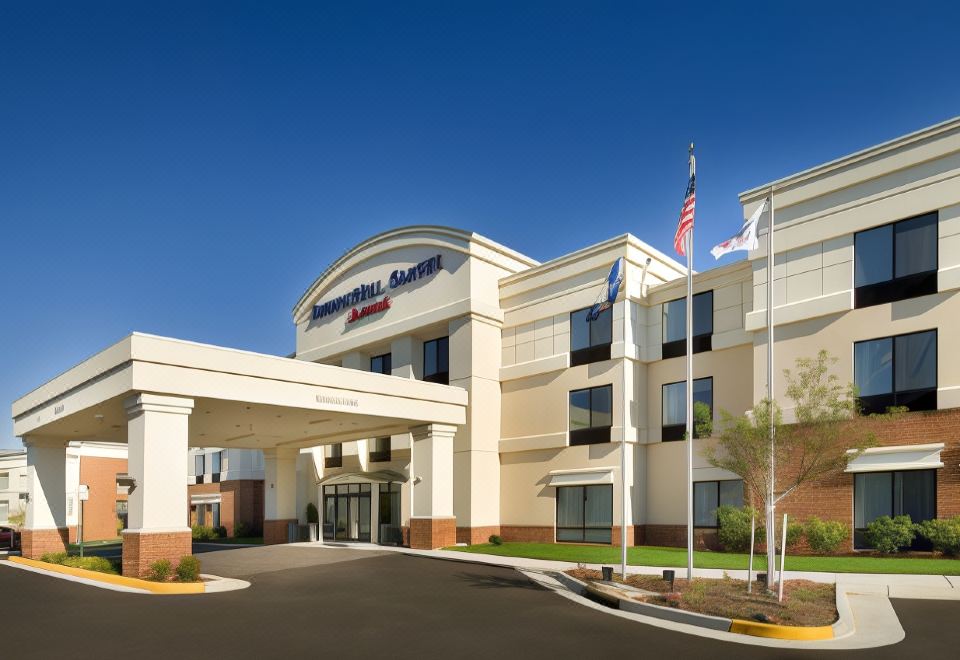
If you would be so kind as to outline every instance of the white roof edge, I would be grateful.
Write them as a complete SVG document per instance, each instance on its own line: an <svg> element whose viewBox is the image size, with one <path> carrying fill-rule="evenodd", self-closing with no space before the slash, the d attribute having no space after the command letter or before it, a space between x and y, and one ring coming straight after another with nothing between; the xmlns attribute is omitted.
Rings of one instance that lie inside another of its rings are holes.
<svg viewBox="0 0 960 660"><path fill-rule="evenodd" d="M768 192L771 188L780 189L858 162L936 135L960 128L960 115L944 121L840 157L787 176L752 188L742 192L738 196L741 203L749 202Z"/></svg>
<svg viewBox="0 0 960 660"><path fill-rule="evenodd" d="M933 443L910 445L899 445L876 447L868 448L861 453L873 455L875 454L913 452L918 451L932 451L943 450L945 447L945 443L942 442L938 443ZM857 449L851 449L846 451L849 454L859 453Z"/></svg>

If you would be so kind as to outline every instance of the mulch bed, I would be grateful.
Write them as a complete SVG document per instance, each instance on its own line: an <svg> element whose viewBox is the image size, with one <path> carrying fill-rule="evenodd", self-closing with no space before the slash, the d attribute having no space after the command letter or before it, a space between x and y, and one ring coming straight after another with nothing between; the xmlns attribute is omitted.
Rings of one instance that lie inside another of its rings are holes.
<svg viewBox="0 0 960 660"><path fill-rule="evenodd" d="M629 575L626 584L641 589L658 593L652 596L629 596L641 601L709 615L795 626L823 626L833 624L837 619L834 585L802 580L789 580L784 583L784 602L778 602L776 594L768 594L761 583L754 581L752 593L746 593L746 581L729 578L716 579L696 577L692 582L679 578L674 581L674 592L669 593L670 583L655 575ZM585 582L602 580L601 571L581 568L566 571L569 575ZM615 582L621 582L619 575L615 574Z"/></svg>

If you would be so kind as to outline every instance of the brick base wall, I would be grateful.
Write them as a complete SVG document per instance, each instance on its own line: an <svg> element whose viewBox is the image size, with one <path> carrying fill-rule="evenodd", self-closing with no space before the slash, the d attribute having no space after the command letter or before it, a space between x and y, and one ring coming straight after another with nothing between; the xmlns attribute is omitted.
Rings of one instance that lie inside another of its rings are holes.
<svg viewBox="0 0 960 660"><path fill-rule="evenodd" d="M509 542L528 542L551 543L555 542L555 532L553 526L533 526L501 525L500 530L500 534L504 541Z"/></svg>
<svg viewBox="0 0 960 660"><path fill-rule="evenodd" d="M288 543L288 525L291 523L296 523L298 519L271 520L264 520L263 527L263 541L264 545Z"/></svg>
<svg viewBox="0 0 960 660"><path fill-rule="evenodd" d="M44 553L59 552L65 552L68 541L68 529L66 527L55 529L22 529L21 534L21 553L24 558L39 559Z"/></svg>
<svg viewBox="0 0 960 660"><path fill-rule="evenodd" d="M125 530L122 535L122 563L123 575L129 577L142 577L149 574L151 563L161 559L168 559L175 568L182 557L192 554L192 540L190 531L176 532L134 532Z"/></svg>
<svg viewBox="0 0 960 660"><path fill-rule="evenodd" d="M634 526L628 524L627 529L627 547L634 546L636 543L635 539L636 531ZM612 528L612 539L611 544L615 546L620 546L621 542L620 533L621 528L619 525Z"/></svg>
<svg viewBox="0 0 960 660"><path fill-rule="evenodd" d="M192 484L188 486L188 496L216 494L221 494L220 524L226 528L228 536L234 536L237 522L243 522L251 536L262 535L264 518L263 480L231 480L217 483ZM188 515L192 525L196 523L190 513L192 506L188 498Z"/></svg>
<svg viewBox="0 0 960 660"><path fill-rule="evenodd" d="M687 542L687 525L645 524L641 533L644 545L674 547L685 547ZM720 550L717 536L717 530L709 528L694 528L694 550Z"/></svg>
<svg viewBox="0 0 960 660"><path fill-rule="evenodd" d="M452 516L442 518L411 518L410 523L410 547L414 549L434 549L454 545L457 537L456 528L456 519Z"/></svg>
<svg viewBox="0 0 960 660"><path fill-rule="evenodd" d="M500 526L478 526L476 527L456 527L456 542L470 544L468 545L487 543L490 535L500 535Z"/></svg>

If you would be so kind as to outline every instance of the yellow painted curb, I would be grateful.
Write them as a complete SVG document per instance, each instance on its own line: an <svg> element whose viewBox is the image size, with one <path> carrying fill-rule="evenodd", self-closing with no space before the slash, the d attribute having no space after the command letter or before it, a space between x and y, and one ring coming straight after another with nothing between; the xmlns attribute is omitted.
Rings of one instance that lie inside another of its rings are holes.
<svg viewBox="0 0 960 660"><path fill-rule="evenodd" d="M51 572L64 574L116 585L145 590L155 594L197 594L205 592L205 586L202 582L194 583L162 583L110 574L78 568L64 566L17 556L10 556L8 561Z"/></svg>
<svg viewBox="0 0 960 660"><path fill-rule="evenodd" d="M834 639L833 626L788 626L733 619L729 632L760 637L788 640L819 640Z"/></svg>

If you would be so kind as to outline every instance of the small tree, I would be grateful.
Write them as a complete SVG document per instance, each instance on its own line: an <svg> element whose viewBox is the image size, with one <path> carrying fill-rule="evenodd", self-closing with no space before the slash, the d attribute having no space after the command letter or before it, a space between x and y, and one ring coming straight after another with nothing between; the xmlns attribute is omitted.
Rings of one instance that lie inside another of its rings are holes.
<svg viewBox="0 0 960 660"><path fill-rule="evenodd" d="M26 511L24 505L21 503L17 512L8 516L8 521L11 526L17 529L22 529L25 524L26 518Z"/></svg>
<svg viewBox="0 0 960 660"><path fill-rule="evenodd" d="M704 448L704 453L711 464L739 475L755 499L765 505L767 529L775 529L775 505L801 485L842 471L852 459L877 442L873 427L881 416L863 417L860 410L857 390L853 384L841 385L837 376L829 372L829 367L838 361L822 349L815 358L797 358L794 369L783 370L787 383L785 395L794 405L795 423L783 424L780 406L766 398L756 405L751 415L734 416L721 410L722 431L716 444ZM768 567L771 571L775 563L775 543L769 543L767 549ZM775 468L774 499L770 502L771 468ZM770 428L771 415L774 429L772 466Z"/></svg>

